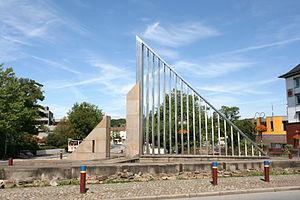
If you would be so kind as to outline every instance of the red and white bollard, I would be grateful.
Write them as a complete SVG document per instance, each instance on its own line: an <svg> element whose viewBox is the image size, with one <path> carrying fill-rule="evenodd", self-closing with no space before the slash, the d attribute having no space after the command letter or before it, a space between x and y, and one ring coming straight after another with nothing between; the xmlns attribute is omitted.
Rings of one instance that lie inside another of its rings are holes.
<svg viewBox="0 0 300 200"><path fill-rule="evenodd" d="M86 165L82 165L80 169L81 176L80 177L80 193L86 193L86 171L87 167Z"/></svg>
<svg viewBox="0 0 300 200"><path fill-rule="evenodd" d="M212 183L213 185L217 185L217 171L218 169L217 162L213 162L212 165L212 180L213 178Z"/></svg>
<svg viewBox="0 0 300 200"><path fill-rule="evenodd" d="M269 161L264 161L264 178L265 182L270 182L269 173L270 164Z"/></svg>
<svg viewBox="0 0 300 200"><path fill-rule="evenodd" d="M13 158L9 158L8 161L8 166L13 166Z"/></svg>

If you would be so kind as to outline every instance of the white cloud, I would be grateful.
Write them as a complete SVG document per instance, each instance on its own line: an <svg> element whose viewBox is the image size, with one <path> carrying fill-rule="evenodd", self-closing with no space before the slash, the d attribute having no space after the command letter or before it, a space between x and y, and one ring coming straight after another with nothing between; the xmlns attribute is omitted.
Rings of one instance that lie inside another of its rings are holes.
<svg viewBox="0 0 300 200"><path fill-rule="evenodd" d="M27 46L37 46L40 42L47 43L57 41L57 37L61 39L62 35L58 28L63 27L84 35L87 31L80 25L64 15L66 14L52 3L47 1L31 0L6 0L4 1L0 1L0 49L2 62L20 58L19 54L23 54L22 57L26 56L22 47Z"/></svg>
<svg viewBox="0 0 300 200"><path fill-rule="evenodd" d="M200 63L191 62L185 61L179 61L172 65L176 70L181 71L188 72L194 76L209 78L222 76L222 75L230 73L234 71L240 70L251 66L254 63L246 62L208 62L204 64Z"/></svg>
<svg viewBox="0 0 300 200"><path fill-rule="evenodd" d="M297 38L294 38L286 40L279 41L271 43L248 47L235 50L222 53L219 55L226 54L233 54L246 52L250 51L257 50L265 48L279 46L294 42L300 41L300 37L295 37Z"/></svg>
<svg viewBox="0 0 300 200"><path fill-rule="evenodd" d="M161 26L159 22L156 22L156 23L148 25L146 29L142 34L143 37L150 40L154 41L162 45L173 47L175 47L191 43L197 40L206 38L218 35L219 33L218 31L214 29L204 25L200 23L191 23L175 24L165 27Z"/></svg>
<svg viewBox="0 0 300 200"><path fill-rule="evenodd" d="M257 86L259 86L271 83L277 81L277 79L268 79L270 80L266 80L260 81L261 80L256 81L242 82L230 82L230 84L226 83L222 85L214 85L197 87L197 89L208 91L221 93L240 94L246 94L244 93L251 94L271 94L271 92L269 91L265 91L258 89L261 88Z"/></svg>
<svg viewBox="0 0 300 200"><path fill-rule="evenodd" d="M53 66L57 68L71 72L75 74L82 74L78 71L73 69L72 68L60 63L47 59L38 57L36 56L32 56L32 58L33 58L40 61L47 63L49 65Z"/></svg>

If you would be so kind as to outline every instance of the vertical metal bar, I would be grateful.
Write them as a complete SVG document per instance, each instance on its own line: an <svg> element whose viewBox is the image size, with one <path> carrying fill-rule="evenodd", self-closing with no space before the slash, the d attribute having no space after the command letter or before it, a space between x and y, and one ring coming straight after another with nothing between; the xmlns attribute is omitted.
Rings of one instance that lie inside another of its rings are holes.
<svg viewBox="0 0 300 200"><path fill-rule="evenodd" d="M187 92L186 97L187 111L186 116L187 114L187 142L188 150L188 154L190 154L190 138L189 123L189 90L187 84L186 87L186 94Z"/></svg>
<svg viewBox="0 0 300 200"><path fill-rule="evenodd" d="M201 155L202 151L202 123L201 119L202 121L201 110L202 110L201 107L201 100L199 96L199 144L200 142L199 147L199 152Z"/></svg>
<svg viewBox="0 0 300 200"><path fill-rule="evenodd" d="M171 71L170 69L169 76L169 146L170 144L169 149L169 154L172 154L172 105L171 101L172 99L171 95L172 95L171 87L172 83Z"/></svg>
<svg viewBox="0 0 300 200"><path fill-rule="evenodd" d="M212 155L215 155L214 142L214 112L211 108L211 121L212 135Z"/></svg>
<svg viewBox="0 0 300 200"><path fill-rule="evenodd" d="M224 135L225 139L224 137L225 143L225 154L227 157L228 153L228 149L227 134L227 128L226 121L224 118Z"/></svg>
<svg viewBox="0 0 300 200"><path fill-rule="evenodd" d="M208 126L207 111L207 105L205 102L205 132L206 136L205 134L206 142L206 152L208 156L208 144L209 146L208 137Z"/></svg>
<svg viewBox="0 0 300 200"><path fill-rule="evenodd" d="M220 116L221 115L217 114L217 119L218 133L218 143L219 155L221 155L221 146L220 143L221 145L220 136Z"/></svg>
<svg viewBox="0 0 300 200"><path fill-rule="evenodd" d="M183 94L183 88L182 81L180 78L180 97L181 101L180 99L181 111L181 154L185 153L184 152L184 148L183 133L183 96L182 92Z"/></svg>
<svg viewBox="0 0 300 200"><path fill-rule="evenodd" d="M194 91L192 91L192 96L193 110L193 140L194 156L196 153L196 136L195 121L195 98Z"/></svg>
<svg viewBox="0 0 300 200"><path fill-rule="evenodd" d="M157 64L157 68L158 84L158 91L157 102L158 108L157 108L158 110L157 125L158 142L158 154L160 154L160 62L159 58Z"/></svg>
<svg viewBox="0 0 300 200"><path fill-rule="evenodd" d="M136 82L139 83L140 83L139 96L139 114L140 112L139 119L139 144L139 155L142 155L143 153L144 141L144 116L144 108L143 110L144 104L144 99L143 101L144 95L144 90L143 92L144 84L144 61L143 50L144 46L142 41L141 41L139 37L136 37Z"/></svg>
<svg viewBox="0 0 300 200"><path fill-rule="evenodd" d="M177 155L178 153L178 140L177 136L178 130L177 125L178 121L177 116L177 78L176 74L174 74L175 88L175 131L174 129L175 135L175 150Z"/></svg>
<svg viewBox="0 0 300 200"><path fill-rule="evenodd" d="M252 144L251 146L251 153L253 157L254 155L254 148Z"/></svg>
<svg viewBox="0 0 300 200"><path fill-rule="evenodd" d="M164 154L166 154L166 76L165 78L166 74L165 75L166 67L164 63L163 68L163 94L164 92L163 97L163 142L164 150Z"/></svg>
<svg viewBox="0 0 300 200"><path fill-rule="evenodd" d="M240 135L239 130L237 134L238 140L238 156L241 156L240 141Z"/></svg>
<svg viewBox="0 0 300 200"><path fill-rule="evenodd" d="M247 146L247 141L244 137L245 147L245 156L248 156L248 151L247 153L248 149Z"/></svg>
<svg viewBox="0 0 300 200"><path fill-rule="evenodd" d="M154 75L155 67L154 54L152 54L152 154L154 154L155 144L155 137L154 133L155 129L155 110L154 112L155 107L154 102L155 104L154 100L155 96L155 73Z"/></svg>
<svg viewBox="0 0 300 200"><path fill-rule="evenodd" d="M147 47L146 60L146 154L149 154L149 50Z"/></svg>
<svg viewBox="0 0 300 200"><path fill-rule="evenodd" d="M232 156L234 156L234 146L233 133L233 128L231 125L231 144Z"/></svg>

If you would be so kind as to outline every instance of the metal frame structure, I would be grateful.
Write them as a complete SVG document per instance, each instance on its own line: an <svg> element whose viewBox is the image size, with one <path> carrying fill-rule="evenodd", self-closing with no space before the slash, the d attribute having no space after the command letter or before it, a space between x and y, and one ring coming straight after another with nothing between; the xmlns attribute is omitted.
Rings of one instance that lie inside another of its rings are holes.
<svg viewBox="0 0 300 200"><path fill-rule="evenodd" d="M205 157L209 156L244 157L267 156L266 153L234 124L204 98L184 79L173 69L162 58L136 35L136 62L137 66L136 80L140 85L140 136L140 156L157 156L161 155L174 156L201 156ZM240 141L244 142L243 146ZM251 148L247 147L251 144Z"/></svg>

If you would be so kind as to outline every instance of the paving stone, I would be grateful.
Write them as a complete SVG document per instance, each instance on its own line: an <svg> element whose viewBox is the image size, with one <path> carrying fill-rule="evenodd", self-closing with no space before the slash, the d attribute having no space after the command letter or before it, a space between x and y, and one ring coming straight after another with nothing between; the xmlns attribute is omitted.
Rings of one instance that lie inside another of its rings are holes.
<svg viewBox="0 0 300 200"><path fill-rule="evenodd" d="M250 189L261 188L281 187L288 186L300 186L300 175L279 175L277 176L270 176L271 180L269 183L262 181L263 177L259 176L250 177L218 178L218 185L215 186L210 183L210 179L175 180L166 180L158 181L140 182L105 184L99 184L87 185L88 190L86 194L79 194L79 185L73 185L53 187L39 187L2 189L0 192L0 200L20 200L37 199L41 200L64 199L118 199L127 198L127 199L139 197L149 197L177 195L186 195L206 192L246 190Z"/></svg>

